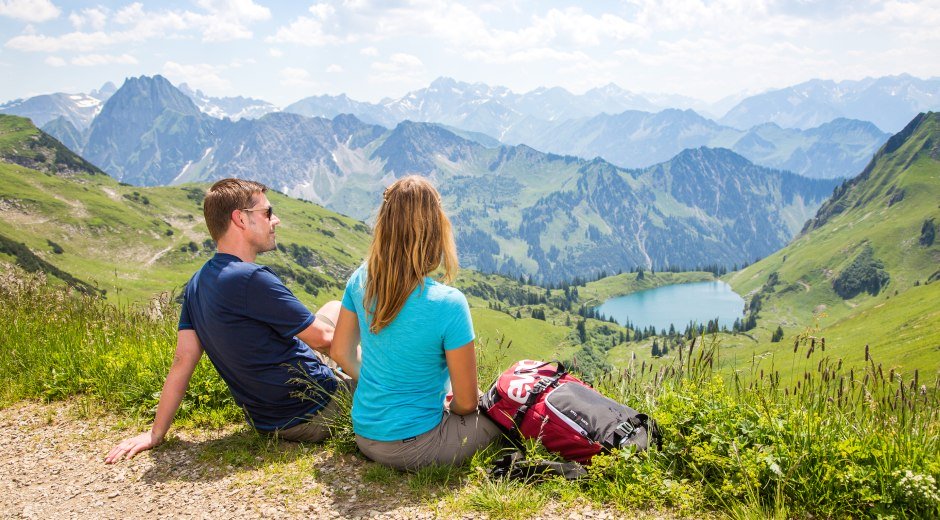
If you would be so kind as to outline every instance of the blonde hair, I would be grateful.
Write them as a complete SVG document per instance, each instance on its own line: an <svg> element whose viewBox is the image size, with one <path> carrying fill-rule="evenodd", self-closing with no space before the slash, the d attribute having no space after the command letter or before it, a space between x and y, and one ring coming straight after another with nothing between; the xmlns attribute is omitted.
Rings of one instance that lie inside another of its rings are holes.
<svg viewBox="0 0 940 520"><path fill-rule="evenodd" d="M203 203L205 221L211 237L217 242L225 233L230 225L232 210L250 208L256 199L256 195L264 194L268 189L264 184L247 180L231 178L225 178L212 185L206 194Z"/></svg>
<svg viewBox="0 0 940 520"><path fill-rule="evenodd" d="M443 264L443 280L451 284L458 270L458 262L451 224L442 209L440 195L427 180L419 176L409 176L398 180L386 189L374 228L374 236L368 252L364 305L371 318L368 329L373 333L377 333L392 322L401 310L410 294L420 284L423 288L424 278Z"/></svg>

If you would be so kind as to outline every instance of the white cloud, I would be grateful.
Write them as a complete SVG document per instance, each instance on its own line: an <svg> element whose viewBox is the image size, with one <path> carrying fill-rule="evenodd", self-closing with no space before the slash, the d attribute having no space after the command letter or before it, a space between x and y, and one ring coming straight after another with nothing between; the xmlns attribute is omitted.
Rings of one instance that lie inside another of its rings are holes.
<svg viewBox="0 0 940 520"><path fill-rule="evenodd" d="M5 46L11 49L30 52L60 52L64 51L85 52L96 50L115 43L114 38L103 32L98 31L93 33L77 32L68 33L58 37L54 37L37 34L23 34L14 37L7 41Z"/></svg>
<svg viewBox="0 0 940 520"><path fill-rule="evenodd" d="M79 12L72 12L69 16L69 20L76 30L80 30L87 26L89 28L96 31L103 30L107 21L108 9L100 6L95 8L86 8Z"/></svg>
<svg viewBox="0 0 940 520"><path fill-rule="evenodd" d="M213 65L204 63L192 64L181 64L173 61L169 61L163 64L162 73L174 83L186 83L192 88L216 95L231 93L232 86L229 80L222 78L221 73L229 67L225 65Z"/></svg>
<svg viewBox="0 0 940 520"><path fill-rule="evenodd" d="M404 53L396 53L391 55L388 61L382 62L375 62L371 64L371 68L374 72L370 78L371 81L377 83L413 83L421 79L424 73L424 64L419 58L413 55Z"/></svg>
<svg viewBox="0 0 940 520"><path fill-rule="evenodd" d="M495 64L531 63L535 61L547 61L564 63L593 62L592 58L584 52L578 51L569 52L561 51L547 47L540 47L508 52L501 50L475 50L466 52L465 57L469 60Z"/></svg>
<svg viewBox="0 0 940 520"><path fill-rule="evenodd" d="M262 21L269 19L271 14L269 9L259 5L250 0L201 0L197 3L207 11L209 15L200 17L194 22L203 28L203 41L225 41L250 38L254 35L247 27L247 23Z"/></svg>
<svg viewBox="0 0 940 520"><path fill-rule="evenodd" d="M336 10L333 6L325 3L319 3L311 6L308 10L318 19L323 20L334 14L335 14Z"/></svg>
<svg viewBox="0 0 940 520"><path fill-rule="evenodd" d="M364 56L377 57L380 53L376 47L370 46L369 47L365 47L360 50L360 54Z"/></svg>
<svg viewBox="0 0 940 520"><path fill-rule="evenodd" d="M271 57L282 57L284 53L283 52L283 51L278 48L276 48L272 47L271 49L270 47L268 52Z"/></svg>
<svg viewBox="0 0 940 520"><path fill-rule="evenodd" d="M330 34L322 19L307 17L299 17L287 26L279 28L274 35L265 40L270 43L290 43L308 46L320 46L355 42L357 37L351 34L347 36Z"/></svg>
<svg viewBox="0 0 940 520"><path fill-rule="evenodd" d="M585 13L579 6L570 8L549 10L544 17L535 18L531 27L520 31L520 33L530 32L539 43L545 43L553 41L563 44L568 44L578 47L596 46L608 40L621 41L631 37L638 37L647 35L647 29L638 24L612 14L604 14L598 17Z"/></svg>
<svg viewBox="0 0 940 520"><path fill-rule="evenodd" d="M326 72L329 73L339 73L344 71L343 67L337 64L331 64L326 68Z"/></svg>
<svg viewBox="0 0 940 520"><path fill-rule="evenodd" d="M136 2L118 9L111 20L122 30L107 32L102 30L107 20L107 11L102 8L90 8L71 15L70 20L76 28L90 28L92 32L76 31L56 36L31 33L25 33L7 40L5 46L12 49L31 52L57 52L64 51L85 52L98 51L109 46L159 39L190 37L192 33L198 34L205 42L217 42L252 38L249 24L271 18L270 10L249 0L200 0L198 4L205 12L195 12L187 10L147 10L142 3Z"/></svg>
<svg viewBox="0 0 940 520"><path fill-rule="evenodd" d="M299 87L310 88L318 86L318 83L312 79L308 71L304 69L293 67L282 68L279 73L280 79L280 84L287 87Z"/></svg>
<svg viewBox="0 0 940 520"><path fill-rule="evenodd" d="M48 65L55 67L61 67L67 65L66 61L62 58L57 56L47 56L44 61Z"/></svg>
<svg viewBox="0 0 940 520"><path fill-rule="evenodd" d="M121 65L133 65L138 63L137 59L131 55L127 54L118 55L102 54L84 54L76 57L70 60L71 64L79 66L95 66L116 64Z"/></svg>
<svg viewBox="0 0 940 520"><path fill-rule="evenodd" d="M49 0L0 0L0 16L4 16L29 22L41 22L53 19L58 17L61 11Z"/></svg>
<svg viewBox="0 0 940 520"><path fill-rule="evenodd" d="M371 65L372 69L384 72L407 72L423 68L423 62L417 57L413 55L404 53L394 53L387 62L375 62Z"/></svg>

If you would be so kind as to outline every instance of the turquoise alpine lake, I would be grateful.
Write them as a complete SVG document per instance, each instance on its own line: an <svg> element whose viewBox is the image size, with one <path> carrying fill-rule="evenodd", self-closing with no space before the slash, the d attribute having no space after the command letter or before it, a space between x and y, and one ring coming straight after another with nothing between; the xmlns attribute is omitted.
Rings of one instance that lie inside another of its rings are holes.
<svg viewBox="0 0 940 520"><path fill-rule="evenodd" d="M628 322L637 328L645 328L651 325L658 331L669 328L672 323L681 333L690 322L705 325L710 320L718 319L719 326L725 326L730 329L736 319L743 317L744 299L732 290L731 286L721 281L709 281L665 286L638 292L610 299L597 307L597 311L605 317L612 317L622 325Z"/></svg>

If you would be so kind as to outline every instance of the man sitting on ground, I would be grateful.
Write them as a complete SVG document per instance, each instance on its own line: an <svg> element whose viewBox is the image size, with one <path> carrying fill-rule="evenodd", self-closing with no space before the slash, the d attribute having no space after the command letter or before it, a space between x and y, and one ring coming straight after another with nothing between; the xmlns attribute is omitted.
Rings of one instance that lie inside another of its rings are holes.
<svg viewBox="0 0 940 520"><path fill-rule="evenodd" d="M150 431L122 441L109 452L104 462L112 463L159 445L170 427L204 349L251 425L262 432L274 432L288 440L319 442L327 436L329 422L341 409L332 396L338 391L352 391L348 378L339 378L326 363L340 306L336 300L325 304L314 317L269 268L253 263L259 253L276 249L275 228L280 222L265 194L267 189L263 184L239 179L224 179L211 186L204 200L204 216L211 236L217 243L218 252L194 275L186 286L179 324L176 352L160 398L154 423Z"/></svg>

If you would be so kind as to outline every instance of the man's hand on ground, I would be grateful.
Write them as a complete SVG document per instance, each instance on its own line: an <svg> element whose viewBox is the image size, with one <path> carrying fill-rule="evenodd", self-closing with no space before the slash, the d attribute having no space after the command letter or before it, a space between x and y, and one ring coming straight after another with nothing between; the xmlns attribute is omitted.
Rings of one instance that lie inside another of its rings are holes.
<svg viewBox="0 0 940 520"><path fill-rule="evenodd" d="M130 459L138 453L142 451L148 450L162 443L162 439L157 439L152 433L148 431L137 436L126 439L113 448L105 458L105 464L112 464L124 458Z"/></svg>

